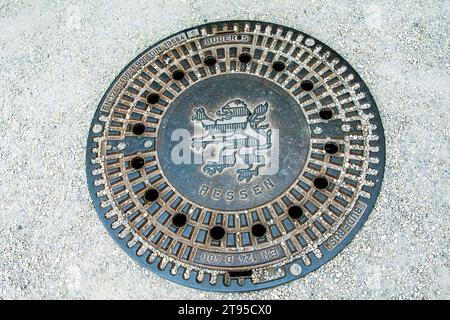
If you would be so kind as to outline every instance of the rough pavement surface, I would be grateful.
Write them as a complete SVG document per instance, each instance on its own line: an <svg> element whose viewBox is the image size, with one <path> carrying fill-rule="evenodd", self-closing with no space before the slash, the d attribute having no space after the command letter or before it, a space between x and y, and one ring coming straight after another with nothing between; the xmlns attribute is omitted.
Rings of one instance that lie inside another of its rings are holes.
<svg viewBox="0 0 450 320"><path fill-rule="evenodd" d="M450 298L450 212L449 189L450 64L449 59L450 1L296 1L164 1L18 1L1 0L0 8L0 298L98 298L163 299L190 298L321 299L326 298L349 299L368 298L411 299ZM342 55L360 74L376 99L383 121L387 143L387 163L383 187L376 208L356 238L332 261L304 278L273 289L243 294L208 293L187 288L162 279L139 266L114 243L98 219L87 190L85 174L85 145L91 118L103 94L118 72L139 53L156 41L182 29L206 22L230 19L254 19L278 23L301 30L321 40Z"/></svg>

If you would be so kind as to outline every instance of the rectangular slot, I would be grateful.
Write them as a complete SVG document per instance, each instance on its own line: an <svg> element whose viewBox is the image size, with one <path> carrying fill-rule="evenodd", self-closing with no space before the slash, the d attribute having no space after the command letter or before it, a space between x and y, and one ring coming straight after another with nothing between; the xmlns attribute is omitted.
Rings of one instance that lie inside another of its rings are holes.
<svg viewBox="0 0 450 320"><path fill-rule="evenodd" d="M229 271L228 273L231 279L232 278L247 277L251 277L252 273L252 270L244 270L242 271Z"/></svg>

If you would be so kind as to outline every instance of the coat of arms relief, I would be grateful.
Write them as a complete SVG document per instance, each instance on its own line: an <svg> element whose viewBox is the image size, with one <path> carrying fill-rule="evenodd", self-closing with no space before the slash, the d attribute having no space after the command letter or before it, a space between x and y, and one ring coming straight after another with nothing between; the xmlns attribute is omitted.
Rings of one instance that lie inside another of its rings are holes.
<svg viewBox="0 0 450 320"><path fill-rule="evenodd" d="M257 105L253 110L242 100L236 99L226 103L226 104L217 110L214 117L209 116L204 107L195 108L191 118L194 123L200 123L202 128L201 134L193 137L192 142L192 147L197 151L205 151L209 146L213 146L217 152L214 156L214 160L208 159L203 163L202 171L209 175L221 174L225 170L238 166L242 168L237 169L237 180L248 182L260 175L260 171L267 163L267 158L265 151L271 149L272 145L271 138L272 132L266 120L269 107L267 102Z"/></svg>

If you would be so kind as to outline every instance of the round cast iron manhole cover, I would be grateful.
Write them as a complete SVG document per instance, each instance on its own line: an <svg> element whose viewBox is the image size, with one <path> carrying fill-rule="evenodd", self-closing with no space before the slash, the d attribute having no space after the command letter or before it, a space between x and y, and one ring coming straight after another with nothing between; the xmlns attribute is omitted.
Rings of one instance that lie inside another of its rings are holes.
<svg viewBox="0 0 450 320"><path fill-rule="evenodd" d="M378 195L384 170L385 154L383 128L374 100L361 78L343 58L321 42L303 33L283 26L253 21L230 21L207 24L182 31L159 42L142 53L120 73L101 100L91 125L87 147L87 177L92 198L100 218L111 235L127 253L145 267L166 278L191 287L219 291L245 291L270 287L299 278L331 259L351 240L367 218Z"/></svg>

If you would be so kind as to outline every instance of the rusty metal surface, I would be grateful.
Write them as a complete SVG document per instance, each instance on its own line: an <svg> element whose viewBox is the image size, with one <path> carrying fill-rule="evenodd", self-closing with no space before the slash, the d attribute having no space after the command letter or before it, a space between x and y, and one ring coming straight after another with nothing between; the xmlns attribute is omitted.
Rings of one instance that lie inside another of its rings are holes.
<svg viewBox="0 0 450 320"><path fill-rule="evenodd" d="M176 34L147 49L124 69L105 94L94 117L88 139L87 172L92 197L100 218L114 239L139 263L168 279L196 288L221 291L243 291L265 288L296 279L315 269L336 255L352 238L367 218L378 195L384 168L384 135L376 105L364 83L343 58L319 41L301 32L277 25L262 22L229 21L198 26ZM226 156L205 160L201 155L214 146L228 151Z"/></svg>

